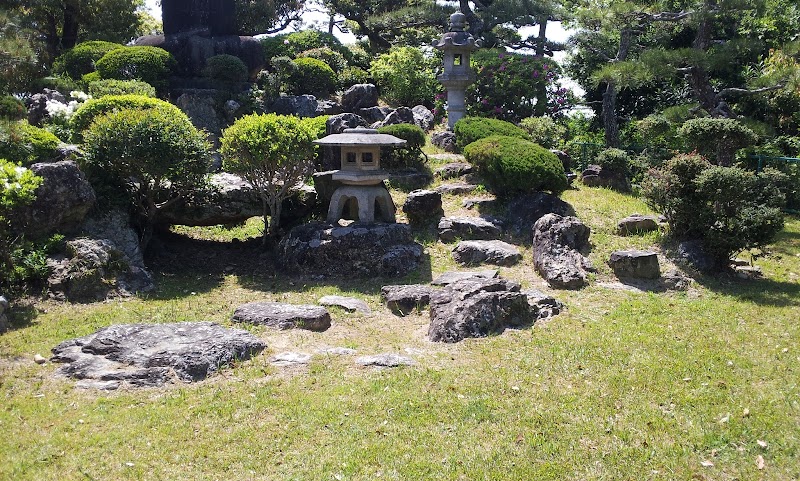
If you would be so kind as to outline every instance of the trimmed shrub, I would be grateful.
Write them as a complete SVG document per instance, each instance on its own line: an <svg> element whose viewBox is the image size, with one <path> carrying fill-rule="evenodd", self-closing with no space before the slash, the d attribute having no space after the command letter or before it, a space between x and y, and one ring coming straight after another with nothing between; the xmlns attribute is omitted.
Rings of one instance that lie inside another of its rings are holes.
<svg viewBox="0 0 800 481"><path fill-rule="evenodd" d="M86 74L81 77L81 82L86 86L87 86L93 82L96 82L102 80L102 78L99 72L95 71Z"/></svg>
<svg viewBox="0 0 800 481"><path fill-rule="evenodd" d="M532 141L548 149L557 148L562 144L566 134L566 127L556 122L550 117L530 117L523 119L520 123L520 127L528 133Z"/></svg>
<svg viewBox="0 0 800 481"><path fill-rule="evenodd" d="M242 60L237 57L232 55L223 54L213 56L207 59L205 68L203 70L203 76L219 81L226 82L242 82L247 80L249 73L247 67Z"/></svg>
<svg viewBox="0 0 800 481"><path fill-rule="evenodd" d="M84 75L95 71L95 63L110 51L125 48L125 46L117 43L102 41L87 41L79 44L64 53L55 60L53 67L53 71L57 73L66 75L74 80L80 80Z"/></svg>
<svg viewBox="0 0 800 481"><path fill-rule="evenodd" d="M156 97L156 91L154 87L145 82L134 80L126 80L106 79L90 82L88 85L89 94L96 99L111 95L136 95L154 98Z"/></svg>
<svg viewBox="0 0 800 481"><path fill-rule="evenodd" d="M164 111L171 112L176 115L183 114L178 107L168 102L159 99L137 95L110 95L99 99L91 99L86 102L75 112L70 121L73 132L73 142L80 144L83 138L82 134L98 116L115 111L126 109L136 109L140 110L149 109L156 109Z"/></svg>
<svg viewBox="0 0 800 481"><path fill-rule="evenodd" d="M17 120L23 119L26 115L26 110L25 105L22 101L11 95L0 95L0 119Z"/></svg>
<svg viewBox="0 0 800 481"><path fill-rule="evenodd" d="M502 136L515 137L527 140L531 140L529 134L524 130L511 123L502 120L476 117L464 117L454 124L454 132L456 136L456 146L459 151L463 150L466 145L481 139L491 136Z"/></svg>
<svg viewBox="0 0 800 481"><path fill-rule="evenodd" d="M166 87L169 75L175 69L177 64L173 56L168 52L160 48L147 46L134 46L110 51L97 61L95 65L102 78L107 79L130 80L140 80L148 83L158 88Z"/></svg>
<svg viewBox="0 0 800 481"><path fill-rule="evenodd" d="M464 150L465 159L475 166L493 192L500 197L509 197L520 194L537 191L548 191L557 195L569 187L562 163L557 156L546 149L528 140L516 137L500 136L491 136L471 143Z"/></svg>
<svg viewBox="0 0 800 481"><path fill-rule="evenodd" d="M283 34L274 36L261 38L260 42L266 63L269 64L271 59L275 57L285 56L290 57L292 56L291 47L290 47L286 38L288 34Z"/></svg>
<svg viewBox="0 0 800 481"><path fill-rule="evenodd" d="M713 118L699 118L687 120L678 130L678 134L683 138L690 150L695 150L706 158L716 160L716 164L726 166L732 165L737 150L753 144L758 140L756 134L750 129L735 119Z"/></svg>
<svg viewBox="0 0 800 481"><path fill-rule="evenodd" d="M313 29L290 33L285 38L292 52L296 53L318 48L327 47L337 51L343 48L340 41L333 35Z"/></svg>
<svg viewBox="0 0 800 481"><path fill-rule="evenodd" d="M83 162L92 168L86 173L99 171L113 179L117 185L124 185L131 203L138 216L138 222L142 231L141 244L147 246L160 211L193 190L201 181L207 169L210 147L203 133L196 129L186 115L176 109L172 110L157 107L148 109L122 109L97 117L85 134L85 157Z"/></svg>
<svg viewBox="0 0 800 481"><path fill-rule="evenodd" d="M697 154L677 155L659 169L652 169L643 186L643 193L648 204L663 214L669 223L671 235L678 239L701 239L719 268L727 267L732 256L745 249L764 247L784 227L781 211L785 201L781 186L786 184L786 177L772 169L758 175L735 167L713 166Z"/></svg>
<svg viewBox="0 0 800 481"><path fill-rule="evenodd" d="M61 142L55 135L44 129L33 126L24 121L18 122L0 122L0 157L25 166L38 162L47 161L55 157L57 153L57 149Z"/></svg>
<svg viewBox="0 0 800 481"><path fill-rule="evenodd" d="M437 66L433 58L426 57L422 50L412 47L396 47L391 49L389 53L383 54L374 60L369 70L369 74L373 77L381 95L387 102L401 106L412 106L422 104L429 108L433 106L434 98L440 87L434 73Z"/></svg>
<svg viewBox="0 0 800 481"><path fill-rule="evenodd" d="M223 132L220 152L223 158L223 170L242 175L259 193L264 202L264 222L269 226L264 235L265 244L269 236L277 236L282 201L291 194L292 187L308 179L313 170L314 147L312 143L315 134L309 130L310 122L305 122L296 117L271 114L253 114L242 117ZM272 222L266 223L269 215Z"/></svg>
<svg viewBox="0 0 800 481"><path fill-rule="evenodd" d="M340 53L335 51L328 47L321 47L300 52L297 56L297 58L314 58L324 62L336 73L341 72L346 67L347 63L344 56Z"/></svg>
<svg viewBox="0 0 800 481"><path fill-rule="evenodd" d="M385 167L393 168L405 166L417 160L424 155L422 148L426 142L426 137L424 132L419 126L410 124L396 124L379 128L377 132L395 136L406 141L405 146L390 149L386 149L387 151L382 162Z"/></svg>
<svg viewBox="0 0 800 481"><path fill-rule="evenodd" d="M312 58L299 58L293 62L298 68L289 74L288 81L291 92L296 95L309 94L319 97L324 98L328 96L336 89L337 83L336 73L325 63L320 60Z"/></svg>
<svg viewBox="0 0 800 481"><path fill-rule="evenodd" d="M623 150L616 148L607 148L603 150L595 157L594 162L595 163L604 169L624 175L628 178L631 174L631 160L628 154Z"/></svg>
<svg viewBox="0 0 800 481"><path fill-rule="evenodd" d="M314 117L309 117L301 119L302 124L307 128L312 135L313 140L320 139L326 135L326 126L327 120L331 117L328 115L321 115Z"/></svg>
<svg viewBox="0 0 800 481"><path fill-rule="evenodd" d="M347 67L338 73L338 84L341 89L345 90L353 85L367 83L372 83L372 80L368 72L358 67Z"/></svg>

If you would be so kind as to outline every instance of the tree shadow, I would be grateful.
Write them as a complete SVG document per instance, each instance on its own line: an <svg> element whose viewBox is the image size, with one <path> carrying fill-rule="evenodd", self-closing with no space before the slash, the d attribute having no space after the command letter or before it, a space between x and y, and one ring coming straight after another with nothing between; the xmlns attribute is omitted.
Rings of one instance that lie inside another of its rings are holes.
<svg viewBox="0 0 800 481"><path fill-rule="evenodd" d="M720 276L703 275L695 278L698 283L711 291L735 297L740 300L752 302L759 305L777 307L785 307L800 306L800 283L779 281L766 278L746 279L740 279L731 274L727 273Z"/></svg>
<svg viewBox="0 0 800 481"><path fill-rule="evenodd" d="M7 328L6 332L27 328L33 324L39 313L34 305L26 302L27 303L16 303L12 304L10 309L6 312L8 320Z"/></svg>

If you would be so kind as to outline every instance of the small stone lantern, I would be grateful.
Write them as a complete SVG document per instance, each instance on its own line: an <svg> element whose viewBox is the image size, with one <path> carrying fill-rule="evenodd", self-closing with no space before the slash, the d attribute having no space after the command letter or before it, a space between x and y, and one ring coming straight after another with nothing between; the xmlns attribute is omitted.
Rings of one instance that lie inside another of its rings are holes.
<svg viewBox="0 0 800 481"><path fill-rule="evenodd" d="M378 220L394 224L396 208L383 181L388 178L388 173L380 169L380 154L382 146L397 146L404 145L406 141L391 135L378 133L376 129L357 128L344 130L342 134L332 134L313 142L321 146L341 146L341 169L333 172L332 180L345 184L334 191L328 210L327 221L333 223L341 219L346 208L358 213L358 221L368 223Z"/></svg>
<svg viewBox="0 0 800 481"><path fill-rule="evenodd" d="M437 77L447 91L448 128L452 130L455 123L465 115L465 95L466 87L475 81L475 74L470 67L470 54L478 48L472 35L465 31L466 16L459 11L450 16L450 25L449 32L445 33L439 41L434 43L434 47L443 52L443 73Z"/></svg>

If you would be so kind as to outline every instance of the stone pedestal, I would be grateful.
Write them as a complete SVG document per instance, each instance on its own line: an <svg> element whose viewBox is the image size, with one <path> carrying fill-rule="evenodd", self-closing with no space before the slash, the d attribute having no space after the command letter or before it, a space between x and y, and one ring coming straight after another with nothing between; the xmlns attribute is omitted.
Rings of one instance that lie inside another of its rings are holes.
<svg viewBox="0 0 800 481"><path fill-rule="evenodd" d="M369 223L380 221L394 224L396 208L386 187L382 184L368 186L360 185L348 185L338 188L332 196L327 217L328 222L335 223L342 218L346 208L349 208L351 213L357 212L358 222Z"/></svg>

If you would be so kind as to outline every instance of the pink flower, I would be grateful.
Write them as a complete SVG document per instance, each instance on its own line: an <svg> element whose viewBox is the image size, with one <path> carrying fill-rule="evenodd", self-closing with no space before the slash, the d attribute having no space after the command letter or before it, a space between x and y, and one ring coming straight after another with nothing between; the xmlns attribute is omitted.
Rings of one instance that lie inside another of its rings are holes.
<svg viewBox="0 0 800 481"><path fill-rule="evenodd" d="M497 106L495 106L493 110L494 110L494 113L498 113L498 114L502 112L502 111L501 107Z"/></svg>
<svg viewBox="0 0 800 481"><path fill-rule="evenodd" d="M532 75L534 78L538 78L539 76L539 72L536 70L534 70L532 74Z"/></svg>
<svg viewBox="0 0 800 481"><path fill-rule="evenodd" d="M484 99L481 100L481 103L484 105L488 105L488 100L484 98Z"/></svg>

